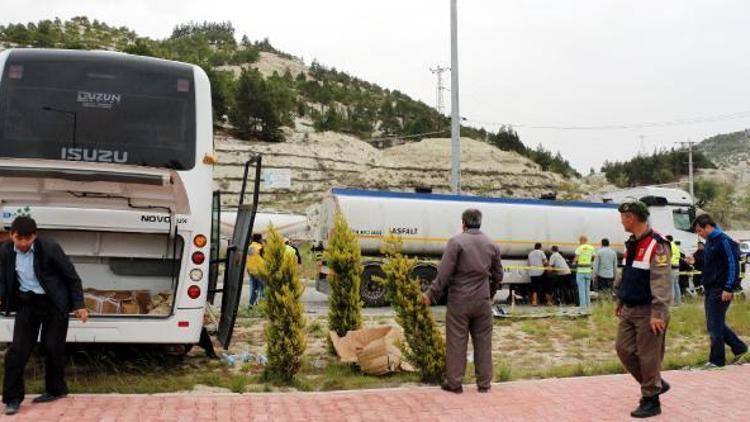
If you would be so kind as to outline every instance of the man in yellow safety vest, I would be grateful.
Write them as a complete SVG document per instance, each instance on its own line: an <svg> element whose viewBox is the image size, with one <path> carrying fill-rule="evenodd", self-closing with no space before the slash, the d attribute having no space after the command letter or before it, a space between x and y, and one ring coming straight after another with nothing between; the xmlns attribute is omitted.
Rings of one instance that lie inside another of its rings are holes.
<svg viewBox="0 0 750 422"><path fill-rule="evenodd" d="M592 265L595 254L595 247L589 244L587 236L583 235L579 239L580 246L575 251L574 263L577 267L576 274L576 282L578 291L579 305L582 310L588 310L591 303L591 298L590 293L592 274Z"/></svg>
<svg viewBox="0 0 750 422"><path fill-rule="evenodd" d="M674 299L673 302L675 306L680 305L681 301L681 292L679 284L679 275L680 253L679 243L673 239L673 236L667 234L666 239L670 242L671 250L671 265L672 273L671 271L672 283L673 295Z"/></svg>

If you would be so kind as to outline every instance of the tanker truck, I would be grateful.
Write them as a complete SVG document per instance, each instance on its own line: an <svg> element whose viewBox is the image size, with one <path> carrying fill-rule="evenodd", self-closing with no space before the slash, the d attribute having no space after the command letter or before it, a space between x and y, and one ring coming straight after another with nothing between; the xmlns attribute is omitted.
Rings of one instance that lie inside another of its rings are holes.
<svg viewBox="0 0 750 422"><path fill-rule="evenodd" d="M386 304L384 287L374 279L383 276L381 247L388 233L400 237L403 243L402 252L419 260L412 273L421 283L424 291L436 276L440 258L448 239L461 231L461 213L468 208L477 208L483 213L482 230L500 246L505 270L504 284L522 284L531 282L525 267L528 253L538 241L546 250L556 244L565 258L572 258L580 236L585 235L594 243L605 237L609 239L614 250L623 251L627 236L622 227L617 209L619 200L632 197L623 193L615 198L603 198L598 202L479 197L479 196L341 189L333 188L322 201L317 225L313 235L322 247L326 247L337 213L342 213L358 239L362 254L364 268L361 284L361 297L366 306L381 306ZM663 196L649 194L635 199L644 199L649 206L655 229L663 234L671 234L685 246L697 244L697 237L689 231L692 211L689 205L673 203ZM316 290L327 293L327 266L320 260Z"/></svg>

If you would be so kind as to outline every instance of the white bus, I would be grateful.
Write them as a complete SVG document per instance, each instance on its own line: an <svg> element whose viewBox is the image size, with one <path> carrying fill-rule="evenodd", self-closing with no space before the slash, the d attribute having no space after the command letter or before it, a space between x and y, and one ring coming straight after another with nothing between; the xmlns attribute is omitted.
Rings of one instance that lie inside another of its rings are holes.
<svg viewBox="0 0 750 422"><path fill-rule="evenodd" d="M67 340L71 342L196 344L200 338L209 288L209 268L218 227L212 235L212 209L217 203L212 191L213 151L211 95L207 75L195 65L111 52L34 49L11 49L0 53L0 204L4 231L17 215L28 214L38 222L40 235L55 238L71 258L83 282L86 304L93 317L85 324L72 318ZM239 294L236 284L222 310L230 321L222 321L219 336L226 346L230 340ZM0 341L12 340L13 314L5 312L0 320ZM213 220L218 225L217 208Z"/></svg>

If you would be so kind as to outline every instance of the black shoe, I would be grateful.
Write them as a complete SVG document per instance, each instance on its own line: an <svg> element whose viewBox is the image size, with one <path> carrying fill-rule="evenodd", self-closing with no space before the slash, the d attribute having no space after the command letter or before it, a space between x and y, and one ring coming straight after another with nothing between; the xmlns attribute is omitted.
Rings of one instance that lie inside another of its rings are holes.
<svg viewBox="0 0 750 422"><path fill-rule="evenodd" d="M660 395L667 393L671 388L671 386L666 380L662 379L661 382L662 386L660 391L659 394Z"/></svg>
<svg viewBox="0 0 750 422"><path fill-rule="evenodd" d="M478 387L478 392L481 393L489 393L491 387Z"/></svg>
<svg viewBox="0 0 750 422"><path fill-rule="evenodd" d="M651 397L645 397L641 398L638 408L631 412L631 416L635 418L645 418L655 416L661 414L660 402L658 395Z"/></svg>
<svg viewBox="0 0 750 422"><path fill-rule="evenodd" d="M41 395L37 397L32 400L32 403L43 403L52 402L65 397L68 395L66 394L59 395L55 396L46 392Z"/></svg>
<svg viewBox="0 0 750 422"><path fill-rule="evenodd" d="M740 365L747 362L750 355L748 355L748 350L745 350L745 351L739 354L735 355L732 361L732 364L735 364Z"/></svg>
<svg viewBox="0 0 750 422"><path fill-rule="evenodd" d="M19 412L20 407L20 403L16 402L12 402L14 403L8 403L5 408L4 414L7 415L14 415Z"/></svg>
<svg viewBox="0 0 750 422"><path fill-rule="evenodd" d="M459 394L463 393L463 389L462 386L455 388L450 387L447 383L445 383L441 385L441 389L445 391L457 394Z"/></svg>

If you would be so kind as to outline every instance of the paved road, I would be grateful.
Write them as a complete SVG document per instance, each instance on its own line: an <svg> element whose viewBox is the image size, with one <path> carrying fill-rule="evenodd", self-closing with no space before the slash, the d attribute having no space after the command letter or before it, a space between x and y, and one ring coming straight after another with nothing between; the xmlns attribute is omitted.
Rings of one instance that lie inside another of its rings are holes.
<svg viewBox="0 0 750 422"><path fill-rule="evenodd" d="M466 386L464 394L456 395L431 387L319 393L270 393L209 395L205 394L127 395L75 395L55 403L34 405L24 403L19 414L1 420L78 422L97 421L336 421L520 421L629 421L629 413L638 400L639 391L634 381L627 375L524 381L494 384L490 394L478 394L473 386ZM713 371L672 371L664 374L673 389L662 398L663 414L651 421L750 421L750 364Z"/></svg>

